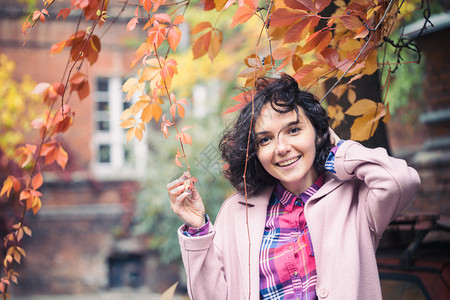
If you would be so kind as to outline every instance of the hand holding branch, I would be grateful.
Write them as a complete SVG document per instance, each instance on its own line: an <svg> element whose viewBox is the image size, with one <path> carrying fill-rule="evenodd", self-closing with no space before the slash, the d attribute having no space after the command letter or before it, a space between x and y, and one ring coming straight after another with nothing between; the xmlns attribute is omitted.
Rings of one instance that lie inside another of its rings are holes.
<svg viewBox="0 0 450 300"><path fill-rule="evenodd" d="M186 184L188 180L193 180L188 172L185 172L181 177L169 183L167 187L172 209L177 216L187 225L191 227L198 228L205 224L205 208L200 195L192 184Z"/></svg>

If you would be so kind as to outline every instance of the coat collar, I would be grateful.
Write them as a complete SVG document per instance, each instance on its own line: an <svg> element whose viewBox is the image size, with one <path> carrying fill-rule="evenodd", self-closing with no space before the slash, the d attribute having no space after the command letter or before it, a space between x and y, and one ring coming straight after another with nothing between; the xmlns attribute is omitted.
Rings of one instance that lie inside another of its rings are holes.
<svg viewBox="0 0 450 300"><path fill-rule="evenodd" d="M244 284L245 296L248 297L249 291L249 285L251 285L251 300L255 300L259 299L259 262L260 250L265 224L267 212L267 208L274 186L270 186L258 194L247 199L247 210L244 196L241 196L238 202L239 208L234 215L235 235L236 235L239 263ZM308 200L306 206L310 205L340 186L343 182L337 178L333 173L326 172L324 185ZM248 231L246 221L248 219ZM251 282L249 280L249 272L250 274Z"/></svg>

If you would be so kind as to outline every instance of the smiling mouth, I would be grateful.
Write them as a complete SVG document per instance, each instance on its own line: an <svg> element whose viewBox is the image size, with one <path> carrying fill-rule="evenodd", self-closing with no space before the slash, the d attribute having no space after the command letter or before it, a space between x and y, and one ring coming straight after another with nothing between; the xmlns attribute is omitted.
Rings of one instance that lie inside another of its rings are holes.
<svg viewBox="0 0 450 300"><path fill-rule="evenodd" d="M288 166L294 163L298 160L299 160L301 156L297 156L299 157L294 158L278 163L275 164L282 167Z"/></svg>

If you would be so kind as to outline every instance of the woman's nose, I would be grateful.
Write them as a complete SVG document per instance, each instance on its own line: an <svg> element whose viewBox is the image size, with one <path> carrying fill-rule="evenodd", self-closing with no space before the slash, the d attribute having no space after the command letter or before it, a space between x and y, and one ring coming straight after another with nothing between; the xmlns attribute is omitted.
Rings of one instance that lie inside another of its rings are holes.
<svg viewBox="0 0 450 300"><path fill-rule="evenodd" d="M291 147L289 143L287 143L287 141L282 138L278 138L277 141L276 150L276 154L280 155L284 155L285 154L291 150Z"/></svg>

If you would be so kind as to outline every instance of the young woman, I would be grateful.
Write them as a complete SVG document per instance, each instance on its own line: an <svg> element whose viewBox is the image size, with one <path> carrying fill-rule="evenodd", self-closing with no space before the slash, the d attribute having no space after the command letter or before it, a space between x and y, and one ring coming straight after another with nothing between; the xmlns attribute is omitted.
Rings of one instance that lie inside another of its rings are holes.
<svg viewBox="0 0 450 300"><path fill-rule="evenodd" d="M258 79L254 101L253 124L251 102L243 108L234 126L225 132L220 144L223 159L230 165L224 174L237 191L225 201L213 226L209 220L200 196L195 189L185 190L183 183L187 177L183 176L167 185L172 208L185 224L178 232L183 260L187 275L189 296L193 299L342 299L369 300L382 299L375 255L376 248L383 232L390 222L408 205L420 183L417 172L401 160L389 156L383 148L369 149L354 141L341 141L329 127L327 113L310 93L301 91L293 78L285 74L278 79ZM245 184L243 180L249 127L252 125ZM247 203L244 196L246 190L248 196Z"/></svg>

